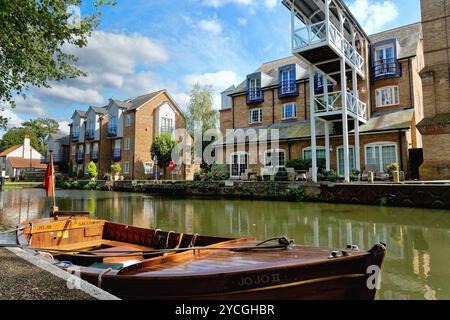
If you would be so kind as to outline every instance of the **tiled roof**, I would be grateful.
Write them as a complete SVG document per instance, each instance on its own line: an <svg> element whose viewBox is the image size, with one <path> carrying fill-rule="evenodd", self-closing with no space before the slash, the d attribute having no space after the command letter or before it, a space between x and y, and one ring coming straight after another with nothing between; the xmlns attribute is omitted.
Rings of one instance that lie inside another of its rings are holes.
<svg viewBox="0 0 450 320"><path fill-rule="evenodd" d="M398 58L400 59L410 57L416 55L422 29L421 22L416 23L389 30L374 34L369 36L370 40L372 44L382 41L392 39L397 39L399 46Z"/></svg>
<svg viewBox="0 0 450 320"><path fill-rule="evenodd" d="M76 112L80 117L85 118L86 116L86 112L82 110L75 110L75 114Z"/></svg>
<svg viewBox="0 0 450 320"><path fill-rule="evenodd" d="M11 147L4 151L0 153L0 157L4 157L8 156L8 155L21 147L23 146L21 145L17 145L12 147Z"/></svg>
<svg viewBox="0 0 450 320"><path fill-rule="evenodd" d="M129 110L133 110L138 108L144 104L151 100L161 93L165 91L166 90L162 90L140 96L130 100L131 106Z"/></svg>
<svg viewBox="0 0 450 320"><path fill-rule="evenodd" d="M278 72L279 68L291 64L296 64L300 65L303 71L301 74L297 74L297 80L302 79L308 79L308 67L298 58L294 56L290 56L284 58L268 62L261 65L254 73L261 72L273 78L272 81L265 87L269 87L278 84L278 77L279 73ZM246 92L246 79L240 84L239 84L232 94L241 93Z"/></svg>
<svg viewBox="0 0 450 320"><path fill-rule="evenodd" d="M360 127L360 133L380 132L381 131L391 130L410 129L412 118L414 113L414 109L408 109L375 115L365 124ZM270 139L270 129L278 129L279 137L280 140L288 140L308 138L311 136L311 132L310 121L301 120L296 122L288 123L278 123L265 125L257 127L250 127L238 128L241 129L255 129L258 135L260 140ZM322 125L319 125L316 129L317 136L324 136L324 129ZM226 140L226 136L222 141L218 141L217 144L222 145ZM267 129L267 134L263 129Z"/></svg>
<svg viewBox="0 0 450 320"><path fill-rule="evenodd" d="M46 169L46 164L41 163L41 160L37 159L29 159L14 157L12 157L7 159L13 168L23 169L26 168L30 168L30 161L31 163L31 168L36 169Z"/></svg>
<svg viewBox="0 0 450 320"><path fill-rule="evenodd" d="M108 111L107 110L105 107L102 107L90 106L91 109L94 110L95 113L100 114L107 114Z"/></svg>

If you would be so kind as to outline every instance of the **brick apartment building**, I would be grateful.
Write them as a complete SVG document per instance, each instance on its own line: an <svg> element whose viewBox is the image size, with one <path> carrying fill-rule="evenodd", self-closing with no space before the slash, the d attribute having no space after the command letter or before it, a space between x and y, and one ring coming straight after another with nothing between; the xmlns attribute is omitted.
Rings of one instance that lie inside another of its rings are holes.
<svg viewBox="0 0 450 320"><path fill-rule="evenodd" d="M87 111L77 110L73 114L70 126L70 158L74 164L74 172L87 173L87 165L92 161L96 164L100 177L110 172L110 168L113 163L120 163L124 179L141 180L152 179L155 165L150 152L152 143L156 137L165 132L173 133L175 129L186 127L184 116L178 105L166 90L162 90L124 101L110 99L108 105L103 107L89 107ZM185 172L181 169L177 178L185 179Z"/></svg>
<svg viewBox="0 0 450 320"><path fill-rule="evenodd" d="M419 129L423 136L423 141L424 163L421 167L421 175L423 179L450 179L450 0L422 0L421 4L424 45L425 66L421 73L423 85L424 107L424 118L419 124Z"/></svg>
<svg viewBox="0 0 450 320"><path fill-rule="evenodd" d="M292 31L293 45L293 56L265 63L236 87L232 86L222 94L222 108L220 112L220 124L223 135L227 130L254 129L258 132L262 129L279 129L279 145L275 151L269 145L266 150L258 150L262 158L257 164L248 162L252 157L248 143L239 146L232 141L233 149L224 141L218 149L226 162L230 164L230 175L236 179L248 168L259 173L263 169L274 169L285 166L287 160L294 159L311 160L316 153L317 164L322 159L326 164L326 169L332 169L348 180L350 170L354 168L364 171L369 167L381 172L392 163L397 162L409 178L419 179L420 157L410 157L420 152L422 147L422 136L416 126L424 117L421 72L424 66L421 22L367 36L341 0L333 0L328 9L318 6L317 1L303 0L284 0L284 4L292 11L293 20L302 20L303 29L294 27ZM336 48L335 38L346 45L345 49ZM342 109L344 95L348 106ZM311 33L302 38L301 30ZM315 17L311 21L307 16Z"/></svg>

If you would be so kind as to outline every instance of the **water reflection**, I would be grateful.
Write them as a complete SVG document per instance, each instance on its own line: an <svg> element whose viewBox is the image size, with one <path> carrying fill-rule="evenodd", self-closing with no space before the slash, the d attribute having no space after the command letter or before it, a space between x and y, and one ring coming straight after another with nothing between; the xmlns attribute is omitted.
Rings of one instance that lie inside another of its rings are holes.
<svg viewBox="0 0 450 320"><path fill-rule="evenodd" d="M450 256L450 212L446 211L321 204L305 204L261 201L177 199L156 197L140 194L103 192L58 191L58 203L61 210L87 210L97 217L131 225L194 233L235 237L242 236L254 236L260 239L281 235L286 235L295 239L297 244L331 247L343 247L349 244L356 244L365 249L369 249L374 243L383 242L388 245L388 255L385 263L381 289L379 299L450 299L450 271L448 267ZM31 219L48 215L50 202L44 199L42 190L11 190L0 193L0 224L14 227L20 220Z"/></svg>

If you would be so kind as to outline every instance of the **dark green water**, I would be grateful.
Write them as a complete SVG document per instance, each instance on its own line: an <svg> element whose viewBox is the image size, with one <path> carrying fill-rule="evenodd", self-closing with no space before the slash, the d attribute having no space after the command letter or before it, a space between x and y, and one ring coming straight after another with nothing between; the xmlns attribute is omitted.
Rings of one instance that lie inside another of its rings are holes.
<svg viewBox="0 0 450 320"><path fill-rule="evenodd" d="M132 225L208 235L231 236L235 237L248 235L263 239L286 234L300 244L338 248L355 243L366 250L379 241L387 243L388 253L382 275L382 288L378 295L378 299L450 299L450 211L342 205L258 201L177 199L156 197L141 194L81 191L58 191L58 203L61 210L87 210L96 214L96 217ZM0 224L5 228L16 225L19 221L46 216L49 210L49 201L45 200L43 190L32 189L28 190L12 190L0 192ZM0 241L6 242L15 240L1 235Z"/></svg>

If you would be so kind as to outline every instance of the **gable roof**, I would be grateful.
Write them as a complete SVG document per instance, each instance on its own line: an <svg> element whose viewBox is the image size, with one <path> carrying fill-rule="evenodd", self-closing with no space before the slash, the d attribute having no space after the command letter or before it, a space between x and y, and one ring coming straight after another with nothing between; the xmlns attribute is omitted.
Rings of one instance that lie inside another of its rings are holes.
<svg viewBox="0 0 450 320"><path fill-rule="evenodd" d="M422 27L421 22L411 24L374 34L369 36L369 38L372 44L386 40L397 39L399 47L398 59L401 59L409 57L416 56L417 52L418 44L419 43L422 31Z"/></svg>
<svg viewBox="0 0 450 320"><path fill-rule="evenodd" d="M46 163L41 163L41 160L37 159L28 159L16 157L11 157L7 159L7 160L13 168L23 169L26 168L30 168L30 166L34 169L46 169L47 167Z"/></svg>
<svg viewBox="0 0 450 320"><path fill-rule="evenodd" d="M107 114L108 111L107 110L105 107L102 107L90 106L87 112L86 113L86 114L89 113L90 110L92 110L97 114L101 114L103 115Z"/></svg>
<svg viewBox="0 0 450 320"><path fill-rule="evenodd" d="M308 68L303 61L298 58L294 56L289 56L287 57L268 62L262 64L254 73L261 72L273 78L264 88L270 87L279 84L279 68L288 65L292 64L296 64L300 66L303 72L296 74L297 80L305 79L309 79ZM229 94L232 95L246 92L247 81L245 80L238 85L234 91Z"/></svg>
<svg viewBox="0 0 450 320"><path fill-rule="evenodd" d="M0 157L5 157L9 155L11 153L22 147L22 145L18 145L11 147L4 151L0 153Z"/></svg>
<svg viewBox="0 0 450 320"><path fill-rule="evenodd" d="M72 117L72 118L77 114L82 118L86 118L86 112L82 110L77 109L77 111L76 109Z"/></svg>

